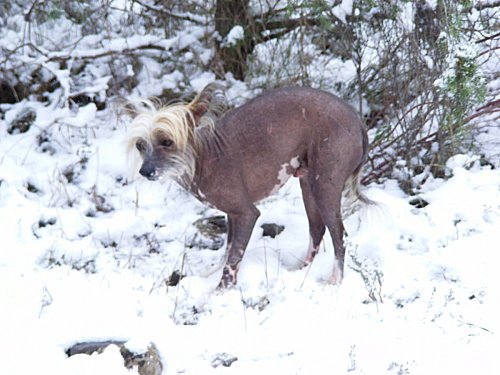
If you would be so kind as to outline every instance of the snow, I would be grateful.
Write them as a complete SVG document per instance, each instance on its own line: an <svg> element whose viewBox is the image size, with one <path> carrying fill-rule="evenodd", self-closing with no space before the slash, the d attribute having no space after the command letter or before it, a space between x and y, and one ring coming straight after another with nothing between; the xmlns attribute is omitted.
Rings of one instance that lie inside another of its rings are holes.
<svg viewBox="0 0 500 375"><path fill-rule="evenodd" d="M192 79L190 83L196 92L201 92L206 85L216 80L215 74L211 72L203 72L203 73L196 77Z"/></svg>
<svg viewBox="0 0 500 375"><path fill-rule="evenodd" d="M353 0L341 0L343 1L339 4L332 7L331 12L340 20L344 23L346 23L346 17L352 15L353 9Z"/></svg>
<svg viewBox="0 0 500 375"><path fill-rule="evenodd" d="M400 21L406 31L413 31L414 27L414 25L413 21L415 16L413 7L411 3L404 3L401 9L400 20Z"/></svg>
<svg viewBox="0 0 500 375"><path fill-rule="evenodd" d="M66 357L65 350L76 342L96 340L131 340L133 348L153 341L161 353L165 374L234 373L326 374L331 372L361 374L396 373L429 374L474 372L493 375L499 371L494 348L498 348L500 292L496 278L500 211L500 172L480 165L475 155L458 155L449 160L450 180L429 180L422 186L421 197L430 204L419 210L408 203L410 199L391 182L368 188L367 195L381 203L379 208L364 208L347 217L346 228L349 233L346 278L339 288L325 282L332 272L333 250L328 236L311 267L300 269L309 242L307 224L297 179L291 179L282 190L259 205L261 212L241 267L238 289L216 292L223 251L185 249L185 235L195 219L215 213L173 185L143 181L124 182L126 167L122 151L123 127L111 126L108 116L97 113L92 103L73 114L64 113L61 128L76 140L75 129L85 125L94 130L89 143L62 147L48 156L33 145L39 130L34 127L24 134L6 135L7 120L1 121L0 156L0 226L3 230L0 257L1 310L0 317L2 365L5 373L40 374L46 373L109 374L137 373L125 369L117 347L110 347L101 354ZM274 239L263 237L259 226L268 221L284 225L286 230ZM238 357L229 368L210 365L221 352ZM164 281L175 268L188 275L175 287L167 287ZM112 209L107 212L97 211L95 194L102 196ZM66 182L60 172L69 166L75 168L74 183ZM34 193L27 190L28 181L40 190ZM89 158L84 167L80 166L82 154Z"/></svg>
<svg viewBox="0 0 500 375"><path fill-rule="evenodd" d="M241 41L244 37L244 30L242 26L240 25L235 25L229 32L225 39L224 45L233 46L237 44L240 39Z"/></svg>
<svg viewBox="0 0 500 375"><path fill-rule="evenodd" d="M124 141L127 123L118 122L111 108L99 110L93 102L81 107L64 106L64 100L49 104L26 100L1 107L5 113L0 122L0 372L7 374L138 374L137 369L126 370L118 347L112 344L102 354L66 356L65 351L76 343L88 341L126 340L127 349L141 351L153 342L160 352L164 374L453 374L499 374L500 286L498 282L498 247L500 228L500 157L498 152L499 128L493 121L487 130L477 135L478 149L475 153L455 155L446 162L448 179L422 178L417 197L404 194L394 179L368 186L365 193L379 205L346 210L347 252L345 280L339 287L328 283L333 267L333 248L328 233L313 264L301 269L309 244L308 224L297 179L292 177L282 189L258 205L261 212L240 269L237 288L217 292L224 252L187 247L195 220L221 213L205 206L169 181L149 182L136 176L129 178ZM152 44L166 50L194 45L196 53L188 52L179 64L198 58L208 63L212 52L196 46L208 30L190 27L166 40L158 35L121 37L105 43L93 35L82 39L71 56L99 54ZM129 97L159 95L165 89L199 91L216 77L214 73L194 71L187 80L177 67L165 66L144 55L140 72L130 64L125 69L140 82ZM89 65L88 81L76 83L49 61L44 65L56 73L66 94L105 92L110 79L109 72L97 63ZM312 75L324 73L334 81L351 80L355 73L352 61L325 60L321 55L308 66ZM254 95L252 80L243 83L227 75L228 98L239 105ZM283 48L270 42L258 46L254 57L266 64L284 65L291 75L297 66L275 58L273 48ZM32 109L37 119L27 132L9 134L6 129L21 112ZM23 17L8 18L7 23L18 26L19 33L6 28L0 39L0 46L16 47L23 33ZM263 237L260 226L266 222L286 227L276 238ZM352 0L343 0L334 10L341 20L355 11ZM60 22L51 40L59 44L67 36L72 23ZM168 286L166 281L175 270L186 276L175 286ZM238 357L229 367L217 366L222 358ZM429 203L421 209L409 203L416 197ZM272 79L262 70L253 83ZM302 52L316 56L311 44ZM481 155L496 166L482 165ZM128 1L113 1L117 7L125 7Z"/></svg>

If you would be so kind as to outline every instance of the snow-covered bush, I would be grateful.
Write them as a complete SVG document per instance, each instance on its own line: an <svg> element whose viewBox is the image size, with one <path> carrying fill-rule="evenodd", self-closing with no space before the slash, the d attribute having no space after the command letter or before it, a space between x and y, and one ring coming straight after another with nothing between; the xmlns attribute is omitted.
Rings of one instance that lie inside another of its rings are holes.
<svg viewBox="0 0 500 375"><path fill-rule="evenodd" d="M409 1L395 0L295 0L289 1L231 0L193 1L113 0L101 2L88 2L76 0L55 0L37 1L17 0L1 5L0 54L0 97L3 102L16 102L28 97L55 106L74 109L92 103L101 111L117 96L158 96L166 102L199 91L204 84L216 78L227 81L230 99L239 104L239 96L275 86L302 85L324 88L348 100L363 116L370 131L372 150L365 183L389 176L405 180L422 173L443 176L444 161L452 154L470 148L469 121L491 110L491 106L478 113L473 112L485 99L485 81L481 67L495 49L495 38L490 35L496 19L498 6L487 2L475 4L467 0ZM408 182L403 188L410 193L416 187ZM398 170L397 165L404 165L404 171Z"/></svg>

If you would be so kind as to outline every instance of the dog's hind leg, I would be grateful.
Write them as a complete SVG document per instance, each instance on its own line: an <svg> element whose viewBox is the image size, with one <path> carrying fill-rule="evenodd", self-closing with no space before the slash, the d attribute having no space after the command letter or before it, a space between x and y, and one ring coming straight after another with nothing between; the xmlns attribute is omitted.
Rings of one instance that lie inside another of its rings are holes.
<svg viewBox="0 0 500 375"><path fill-rule="evenodd" d="M311 190L317 207L323 221L330 233L334 247L335 257L331 281L335 284L340 284L343 278L345 251L343 236L345 232L341 214L341 199L344 182L341 178L334 179L320 176L311 187Z"/></svg>
<svg viewBox="0 0 500 375"><path fill-rule="evenodd" d="M311 190L310 184L307 177L300 178L300 184L302 192L302 195L309 224L309 229L310 239L308 252L305 259L305 266L311 263L318 252L320 244L324 235L326 227L322 219Z"/></svg>

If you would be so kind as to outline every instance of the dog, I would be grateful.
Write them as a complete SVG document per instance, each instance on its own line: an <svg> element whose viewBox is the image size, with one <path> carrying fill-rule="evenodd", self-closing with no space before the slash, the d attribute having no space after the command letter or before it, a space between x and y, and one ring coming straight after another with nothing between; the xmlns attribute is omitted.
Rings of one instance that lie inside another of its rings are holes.
<svg viewBox="0 0 500 375"><path fill-rule="evenodd" d="M344 188L352 196L366 203L372 203L360 190L359 180L362 167L367 158L368 143L367 134L359 117L353 108L336 96L321 90L302 87L287 87L267 91L235 109L228 111L223 86L213 83L208 85L191 102L160 106L147 100L133 106L133 116L128 137L128 152L140 159L138 173L150 180L157 180L163 176L170 177L200 200L226 213L228 220L227 250L219 288L227 288L237 283L237 273L259 213L256 203L274 193L293 176L299 178L309 224L310 244L304 264L309 264L317 253L327 227L331 235L335 254L331 282L338 284L343 280L345 250L343 241L344 229L341 214L341 199Z"/></svg>

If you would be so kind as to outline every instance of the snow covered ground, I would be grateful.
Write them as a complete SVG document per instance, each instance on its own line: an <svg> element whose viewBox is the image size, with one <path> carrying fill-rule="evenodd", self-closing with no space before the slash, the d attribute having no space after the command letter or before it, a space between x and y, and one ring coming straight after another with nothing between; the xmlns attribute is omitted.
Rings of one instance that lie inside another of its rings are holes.
<svg viewBox="0 0 500 375"><path fill-rule="evenodd" d="M121 374L138 372L125 369L117 347L110 347L102 354L66 356L65 350L79 341L124 340L130 348L145 349L151 341L159 350L166 374L264 374L499 374L500 284L497 279L500 233L500 170L481 165L475 155L458 155L447 162L451 178L447 181L429 178L422 186L420 197L430 204L418 209L393 181L366 189L367 195L381 203L380 209L361 209L347 218L349 256L344 283L338 288L324 282L332 269L333 251L329 238L310 268L299 269L308 247L308 228L297 180L293 179L278 193L260 204L261 214L241 267L238 289L216 293L222 252L186 247L186 239L193 231L192 223L199 218L217 214L172 184L128 181L123 146L125 127L105 111L96 111L94 103L62 114L33 101L13 106L0 123L0 342L1 374ZM35 124L25 133L7 134L9 122L28 106L37 113ZM286 227L275 239L262 236L261 223L278 223ZM167 286L165 281L175 269L187 275L177 286ZM238 358L230 367L214 366L221 353ZM492 128L489 138L494 145L500 135ZM56 118L48 130L44 122Z"/></svg>
<svg viewBox="0 0 500 375"><path fill-rule="evenodd" d="M238 287L224 292L216 292L223 252L187 246L196 220L220 213L201 204L173 184L129 179L124 147L125 124L117 121L111 108L99 111L93 103L71 109L66 103L70 93L90 92L104 95L111 76L99 65L89 64L83 80L72 83L67 69L53 63L55 54L33 55L25 54L26 64L39 64L56 74L62 89L50 94L49 105L27 100L4 108L5 116L0 121L0 375L137 374L137 369L127 370L117 347L111 346L101 354L66 356L66 350L77 342L123 340L130 349L143 352L153 342L161 356L164 374L329 374L482 374L500 374L500 283L498 279L500 232L500 133L497 123L477 137L483 143L477 154L457 155L447 162L448 180L426 178L419 195L420 202L402 192L394 180L366 188L367 196L381 203L378 208L361 208L346 218L348 256L344 281L339 288L326 283L333 265L333 249L328 235L311 267L300 268L308 247L308 227L297 179L293 179L280 191L260 204L261 214L241 266ZM81 39L72 56L94 55L139 45L153 45L167 49L174 45L180 49L190 45L200 49L197 58L207 63L212 52L197 42L207 30L194 26L167 40L152 35L115 40L102 51L93 36ZM140 73L126 67L141 82L129 96L159 95L164 89L179 89L185 77L175 69L170 71L145 55L142 62L149 61ZM42 38L48 51L59 44L65 45L75 25L59 20L46 30L49 38ZM23 43L24 17L20 14L10 19L0 42L12 49ZM231 81L228 94L236 103L254 94L241 82ZM189 85L198 91L215 75L203 72L190 76ZM275 238L263 237L261 224L278 223L286 228ZM12 122L21 116L33 117L37 118L29 129L11 129ZM185 276L176 286L165 283L175 270ZM348 72L348 66L337 59L331 70ZM190 64L194 58L190 51L177 64ZM223 357L237 359L228 367L219 365ZM480 153L497 168L482 162Z"/></svg>

